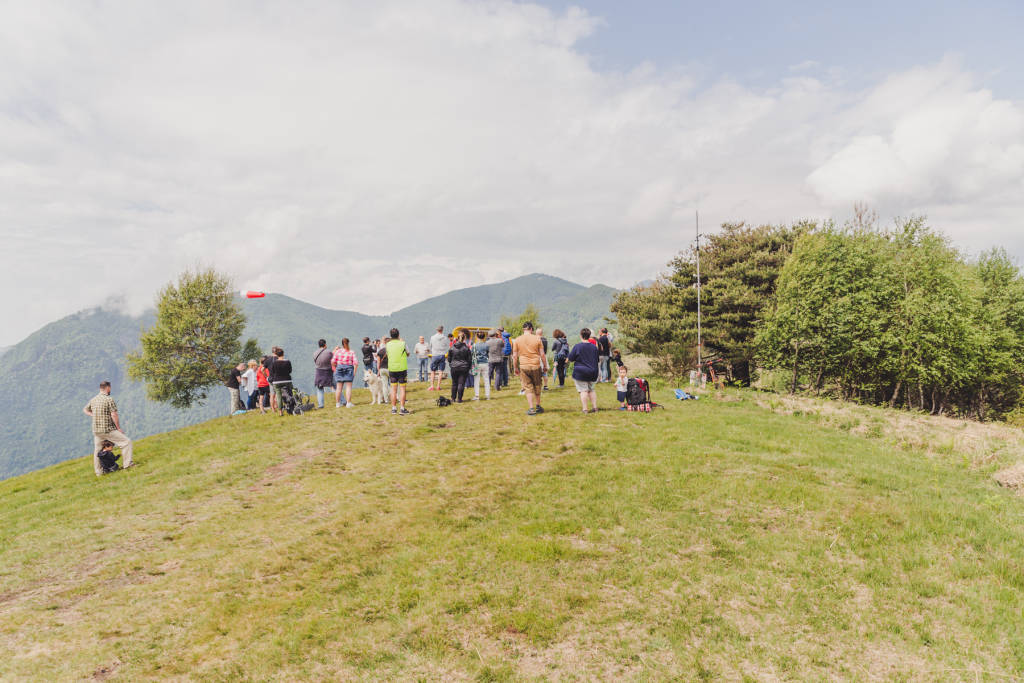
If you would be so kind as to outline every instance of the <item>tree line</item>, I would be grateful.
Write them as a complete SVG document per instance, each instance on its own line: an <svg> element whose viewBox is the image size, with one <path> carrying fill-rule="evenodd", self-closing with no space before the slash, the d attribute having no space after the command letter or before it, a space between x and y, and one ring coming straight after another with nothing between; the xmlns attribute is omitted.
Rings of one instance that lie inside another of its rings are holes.
<svg viewBox="0 0 1024 683"><path fill-rule="evenodd" d="M723 371L738 383L771 382L790 391L810 391L863 402L980 419L996 419L1018 409L1024 394L1024 279L1005 250L997 247L970 259L918 217L899 220L891 227L879 228L873 215L861 210L848 225L802 223L786 226L725 225L701 250L704 355L719 359ZM669 262L670 270L653 284L619 293L611 307L628 349L650 356L654 370L677 378L696 366L696 251L692 247Z"/></svg>

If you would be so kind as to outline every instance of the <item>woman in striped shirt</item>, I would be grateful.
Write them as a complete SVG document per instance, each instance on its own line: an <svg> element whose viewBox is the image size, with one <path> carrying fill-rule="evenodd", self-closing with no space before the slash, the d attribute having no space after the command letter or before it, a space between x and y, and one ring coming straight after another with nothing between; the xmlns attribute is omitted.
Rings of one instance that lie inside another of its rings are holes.
<svg viewBox="0 0 1024 683"><path fill-rule="evenodd" d="M355 352L349 349L349 338L342 338L342 346L334 351L331 362L334 373L334 380L336 384L336 408L343 406L352 407L351 394L357 360ZM342 395L343 391L345 397L342 405Z"/></svg>

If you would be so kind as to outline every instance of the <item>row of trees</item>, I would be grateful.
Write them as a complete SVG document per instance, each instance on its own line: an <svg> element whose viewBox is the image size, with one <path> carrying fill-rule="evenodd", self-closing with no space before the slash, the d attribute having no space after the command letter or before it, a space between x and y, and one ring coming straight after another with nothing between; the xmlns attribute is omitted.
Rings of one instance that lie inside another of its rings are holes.
<svg viewBox="0 0 1024 683"><path fill-rule="evenodd" d="M749 382L755 359L754 335L765 305L774 295L779 274L798 237L815 229L814 223L802 223L786 227L769 226L751 227L740 224L725 224L719 233L711 236L701 250L703 334L705 355L722 357L728 373L740 382ZM682 376L696 365L697 327L696 250L692 248L679 254L669 264L671 271L650 285L639 286L615 295L611 309L628 350L648 355L655 372L674 377Z"/></svg>
<svg viewBox="0 0 1024 683"><path fill-rule="evenodd" d="M785 227L725 226L702 253L705 354L720 356L737 381L747 382L756 369L785 374L788 389L831 393L841 398L986 419L999 417L1019 407L1024 392L1024 280L1004 249L993 249L970 261L918 218L898 222L893 228L881 230L863 213L848 226L801 224ZM693 285L695 254L692 250L671 261L672 272L650 287L635 288L618 296L613 306L620 330L632 350L651 355L656 369L676 376L695 366L696 291Z"/></svg>

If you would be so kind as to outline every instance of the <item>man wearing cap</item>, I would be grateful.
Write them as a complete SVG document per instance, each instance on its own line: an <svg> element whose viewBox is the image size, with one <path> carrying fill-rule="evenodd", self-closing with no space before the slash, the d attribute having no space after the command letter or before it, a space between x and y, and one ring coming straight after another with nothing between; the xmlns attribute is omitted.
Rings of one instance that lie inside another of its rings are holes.
<svg viewBox="0 0 1024 683"><path fill-rule="evenodd" d="M511 356L515 373L519 376L529 406L526 414L532 416L544 412L540 404L541 393L543 381L543 374L547 369L547 364L540 336L534 334L534 328L532 322L528 321L523 323L523 334L515 339L512 343L512 352Z"/></svg>

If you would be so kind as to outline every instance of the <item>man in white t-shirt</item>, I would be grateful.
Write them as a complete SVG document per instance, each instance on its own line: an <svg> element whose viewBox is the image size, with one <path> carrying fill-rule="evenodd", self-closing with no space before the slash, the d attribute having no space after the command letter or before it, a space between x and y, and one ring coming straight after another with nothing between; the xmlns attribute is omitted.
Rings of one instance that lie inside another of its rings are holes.
<svg viewBox="0 0 1024 683"><path fill-rule="evenodd" d="M414 347L414 353L418 361L418 381L422 382L426 381L428 371L430 352L430 348L425 342L424 336L420 336L418 342Z"/></svg>
<svg viewBox="0 0 1024 683"><path fill-rule="evenodd" d="M432 335L430 339L429 350L431 359L430 368L430 377L431 385L428 390L440 391L440 386L445 367L445 360L450 346L448 337L444 333L444 329L443 325L438 325L436 334Z"/></svg>

